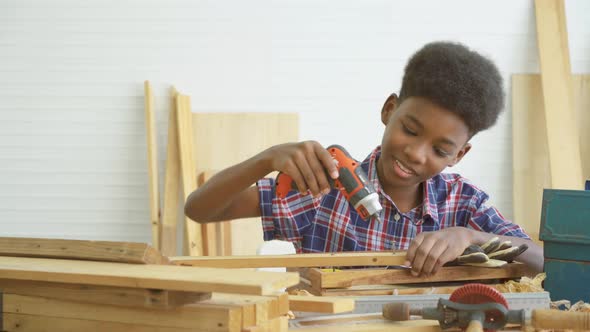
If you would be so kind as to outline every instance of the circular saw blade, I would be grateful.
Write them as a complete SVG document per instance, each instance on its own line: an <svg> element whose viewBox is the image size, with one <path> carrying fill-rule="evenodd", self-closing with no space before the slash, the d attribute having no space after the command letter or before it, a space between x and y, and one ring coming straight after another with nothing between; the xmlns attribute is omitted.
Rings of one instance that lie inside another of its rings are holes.
<svg viewBox="0 0 590 332"><path fill-rule="evenodd" d="M472 283L463 286L455 290L450 296L449 300L455 302L465 304L478 304L494 302L502 305L508 310L508 304L504 296L494 288L490 286L478 283ZM489 323L501 320L503 315L499 310L490 310L485 313L485 321ZM485 331L491 332L496 330L485 329Z"/></svg>

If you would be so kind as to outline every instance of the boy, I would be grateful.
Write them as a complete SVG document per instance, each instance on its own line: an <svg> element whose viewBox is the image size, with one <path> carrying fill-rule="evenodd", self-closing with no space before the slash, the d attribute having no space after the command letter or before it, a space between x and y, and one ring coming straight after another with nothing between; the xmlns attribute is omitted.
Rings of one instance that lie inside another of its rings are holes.
<svg viewBox="0 0 590 332"><path fill-rule="evenodd" d="M413 275L432 275L443 265L459 256L471 244L482 245L495 235L516 245L527 244L529 248L518 259L540 273L543 261L541 248L532 242L520 227L503 218L495 208L485 206L488 195L457 174L440 174L443 169L457 164L471 148L469 141L476 133L493 125L503 107L502 79L495 65L489 60L459 44L436 42L427 45L413 55L406 66L399 97L395 93L388 97L381 111L382 122L386 126L381 144L362 162L362 166L380 196L382 222L362 220L337 189L330 189L327 176L337 179L338 172L329 153L317 142L290 143L274 146L243 162L220 172L189 196L185 208L188 217L200 223L248 217L262 216L265 240L280 239L294 242L297 252L318 252L407 250L407 265L411 266ZM300 190L280 199L276 197L274 179L261 178L272 171L281 171L291 176Z"/></svg>

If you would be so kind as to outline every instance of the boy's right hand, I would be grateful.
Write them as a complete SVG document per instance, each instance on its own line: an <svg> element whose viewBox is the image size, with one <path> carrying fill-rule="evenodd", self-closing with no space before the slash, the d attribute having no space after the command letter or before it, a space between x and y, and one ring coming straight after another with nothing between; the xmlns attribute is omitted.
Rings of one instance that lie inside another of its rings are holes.
<svg viewBox="0 0 590 332"><path fill-rule="evenodd" d="M331 155L322 145L315 141L305 141L297 143L288 143L274 146L265 151L269 159L271 168L274 170L282 172L290 176L296 184L302 194L306 195L309 190L315 196L328 193L331 188L327 177L327 173L333 179L337 179L339 175L337 168Z"/></svg>

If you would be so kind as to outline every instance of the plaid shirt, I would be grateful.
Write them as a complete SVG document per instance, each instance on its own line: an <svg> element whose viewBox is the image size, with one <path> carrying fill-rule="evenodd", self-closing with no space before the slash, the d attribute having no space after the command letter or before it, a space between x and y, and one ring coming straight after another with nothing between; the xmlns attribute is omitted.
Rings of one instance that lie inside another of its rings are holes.
<svg viewBox="0 0 590 332"><path fill-rule="evenodd" d="M298 253L321 252L408 250L411 241L418 233L439 230L447 227L460 226L494 234L528 238L521 227L505 219L494 207L484 205L489 196L457 174L439 174L426 181L423 187L424 192L422 204L406 213L400 212L393 201L382 189L377 176L376 162L380 155L380 147L377 147L361 164L379 195L382 208L381 215L382 223L373 219L366 221L362 219L338 190L334 189L327 194L317 198L292 191L284 200L277 198L275 192L275 179L266 178L257 181L260 198L262 223L265 240L278 239L293 242Z"/></svg>

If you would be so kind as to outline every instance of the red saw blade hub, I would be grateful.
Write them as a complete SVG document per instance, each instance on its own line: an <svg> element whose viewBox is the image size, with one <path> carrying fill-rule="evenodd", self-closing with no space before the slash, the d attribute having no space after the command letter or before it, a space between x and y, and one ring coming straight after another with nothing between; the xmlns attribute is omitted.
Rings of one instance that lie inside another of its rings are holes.
<svg viewBox="0 0 590 332"><path fill-rule="evenodd" d="M472 283L463 286L455 290L450 296L449 300L455 302L466 304L478 304L494 302L502 305L508 310L508 304L504 296L494 288L490 286L478 283ZM493 322L502 319L503 315L497 310L490 310L485 313L485 322ZM491 332L496 330L491 330L485 329L485 331Z"/></svg>

